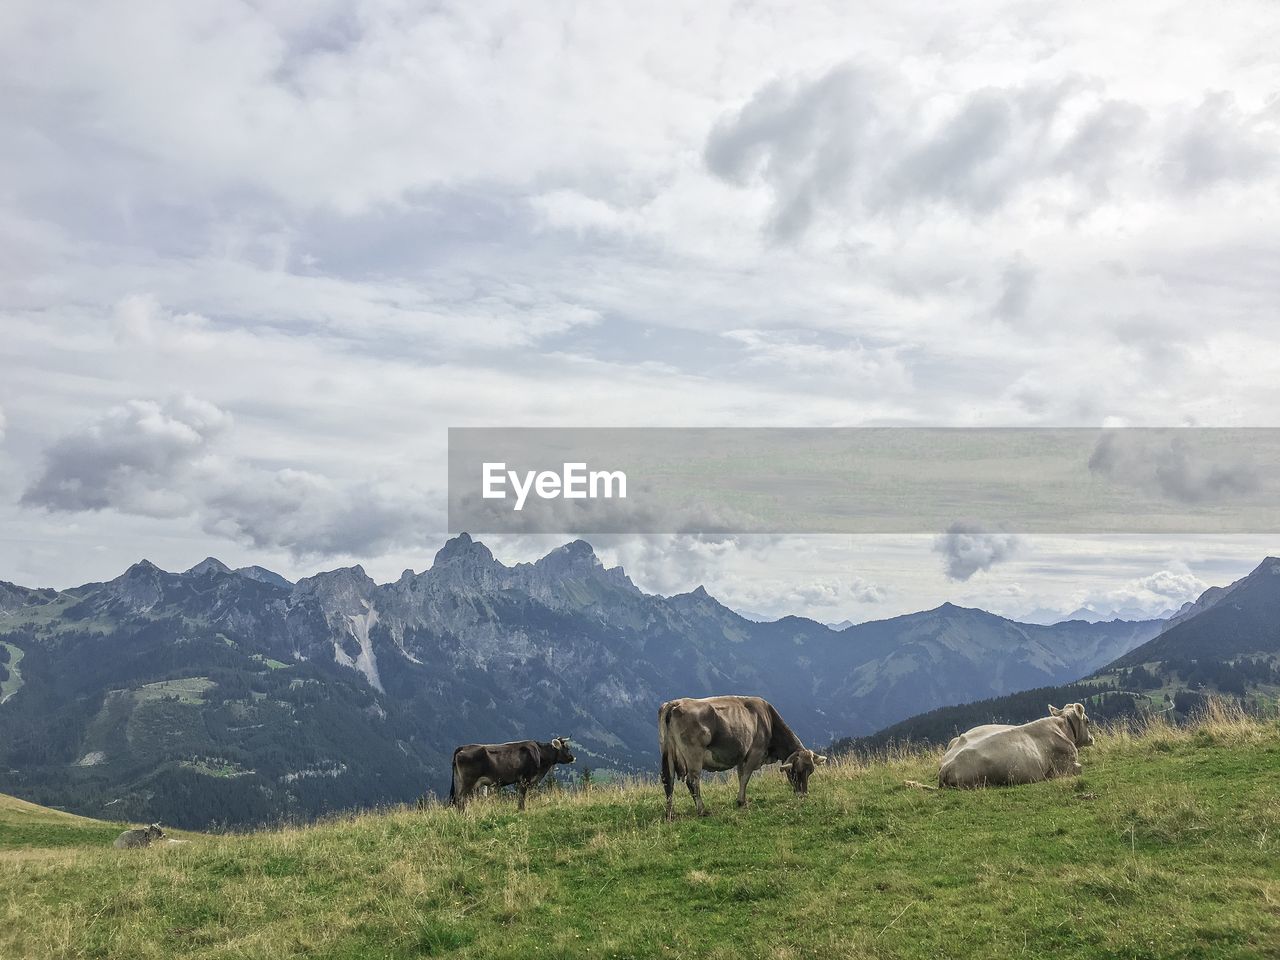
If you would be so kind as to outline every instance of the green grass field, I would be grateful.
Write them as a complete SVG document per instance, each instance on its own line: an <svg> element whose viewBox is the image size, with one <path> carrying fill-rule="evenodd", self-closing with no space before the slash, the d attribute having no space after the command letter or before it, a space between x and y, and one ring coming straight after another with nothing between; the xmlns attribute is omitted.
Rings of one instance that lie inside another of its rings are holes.
<svg viewBox="0 0 1280 960"><path fill-rule="evenodd" d="M0 957L139 957L715 957L719 958L970 957L1280 957L1280 727L1220 712L1192 728L1113 732L1084 754L1082 778L1017 788L938 793L905 786L904 780L932 781L937 755L910 755L818 772L807 800L793 798L780 774L769 771L752 783L752 807L737 811L728 783L706 789L713 816L693 819L686 793L676 823L663 823L661 790L653 784L608 785L584 794L550 792L535 796L523 817L505 796L475 802L464 816L446 808L363 814L310 827L228 836L189 835L192 842L133 851L109 849L118 829L45 811L43 827L21 826L29 812L1 805L0 839Z"/></svg>
<svg viewBox="0 0 1280 960"><path fill-rule="evenodd" d="M0 704L19 690L23 684L21 673L21 662L24 656L24 651L15 645L7 643L0 643L7 650L9 657L5 665L8 676L5 680L0 680Z"/></svg>
<svg viewBox="0 0 1280 960"><path fill-rule="evenodd" d="M7 861L15 856L40 856L45 850L56 849L93 848L112 843L123 827L50 809L0 794L0 865L8 866ZM0 879L0 887L9 892L8 885ZM9 957L9 953L0 951L0 956ZM0 932L0 945L5 942Z"/></svg>

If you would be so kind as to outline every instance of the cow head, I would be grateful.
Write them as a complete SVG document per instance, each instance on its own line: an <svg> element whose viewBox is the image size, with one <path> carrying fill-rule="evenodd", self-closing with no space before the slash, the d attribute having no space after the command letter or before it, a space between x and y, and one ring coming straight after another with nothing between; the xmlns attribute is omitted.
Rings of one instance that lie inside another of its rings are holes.
<svg viewBox="0 0 1280 960"><path fill-rule="evenodd" d="M1052 716L1061 718L1065 720L1071 732L1072 738L1077 747L1091 746L1094 742L1090 721L1086 714L1082 703L1071 703L1060 709L1050 704L1049 709Z"/></svg>
<svg viewBox="0 0 1280 960"><path fill-rule="evenodd" d="M146 832L148 839L153 840L164 838L165 835L159 823L152 823L146 830Z"/></svg>
<svg viewBox="0 0 1280 960"><path fill-rule="evenodd" d="M817 766L827 764L827 757L805 748L801 748L790 755L781 766L781 770L786 774L796 794L803 795L807 794L809 778Z"/></svg>
<svg viewBox="0 0 1280 960"><path fill-rule="evenodd" d="M555 763L570 764L575 762L575 758L570 749L570 738L566 737L562 737L551 740L551 745L556 751Z"/></svg>

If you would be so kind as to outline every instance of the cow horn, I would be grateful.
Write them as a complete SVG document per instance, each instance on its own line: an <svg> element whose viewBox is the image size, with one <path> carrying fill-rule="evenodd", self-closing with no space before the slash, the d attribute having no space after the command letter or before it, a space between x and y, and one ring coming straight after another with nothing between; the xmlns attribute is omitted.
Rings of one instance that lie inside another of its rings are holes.
<svg viewBox="0 0 1280 960"><path fill-rule="evenodd" d="M792 762L786 762L781 765L780 769L783 771L787 771L791 769L793 765Z"/></svg>

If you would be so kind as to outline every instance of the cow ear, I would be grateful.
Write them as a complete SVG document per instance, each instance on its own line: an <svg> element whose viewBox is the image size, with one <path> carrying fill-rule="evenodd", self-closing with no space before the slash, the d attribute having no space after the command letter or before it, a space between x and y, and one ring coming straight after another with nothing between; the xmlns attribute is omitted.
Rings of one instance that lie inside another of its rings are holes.
<svg viewBox="0 0 1280 960"><path fill-rule="evenodd" d="M556 738L551 741L551 745L558 750L562 748L562 743L560 739Z"/></svg>
<svg viewBox="0 0 1280 960"><path fill-rule="evenodd" d="M1057 717L1062 715L1063 711L1051 704L1049 704L1048 707L1051 715Z"/></svg>
<svg viewBox="0 0 1280 960"><path fill-rule="evenodd" d="M828 761L828 757L824 755L819 755L815 754L814 760L817 765L825 765Z"/></svg>
<svg viewBox="0 0 1280 960"><path fill-rule="evenodd" d="M1077 718L1082 719L1085 717L1085 709L1083 704L1076 703L1070 705L1070 708Z"/></svg>

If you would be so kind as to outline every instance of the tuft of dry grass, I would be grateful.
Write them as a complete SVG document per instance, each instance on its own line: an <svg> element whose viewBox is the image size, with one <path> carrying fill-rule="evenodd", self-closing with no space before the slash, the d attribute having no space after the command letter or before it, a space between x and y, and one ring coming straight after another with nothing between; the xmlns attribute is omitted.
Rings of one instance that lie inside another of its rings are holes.
<svg viewBox="0 0 1280 960"><path fill-rule="evenodd" d="M1150 713L1104 725L1098 740L1100 751L1130 749L1138 745L1151 750L1166 750L1174 745L1196 742L1229 746L1257 744L1274 735L1278 728L1276 719L1249 711L1237 700L1211 696L1184 725L1170 723L1167 713Z"/></svg>

